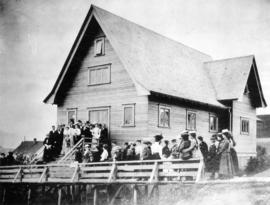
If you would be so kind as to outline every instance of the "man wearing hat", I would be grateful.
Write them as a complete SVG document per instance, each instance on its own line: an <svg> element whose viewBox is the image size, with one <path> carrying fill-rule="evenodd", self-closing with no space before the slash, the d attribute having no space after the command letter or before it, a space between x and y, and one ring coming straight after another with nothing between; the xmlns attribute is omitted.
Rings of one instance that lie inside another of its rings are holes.
<svg viewBox="0 0 270 205"><path fill-rule="evenodd" d="M152 157L154 159L159 159L163 158L162 153L162 149L161 142L163 138L163 136L161 135L156 135L154 136L155 140L155 141L151 147Z"/></svg>

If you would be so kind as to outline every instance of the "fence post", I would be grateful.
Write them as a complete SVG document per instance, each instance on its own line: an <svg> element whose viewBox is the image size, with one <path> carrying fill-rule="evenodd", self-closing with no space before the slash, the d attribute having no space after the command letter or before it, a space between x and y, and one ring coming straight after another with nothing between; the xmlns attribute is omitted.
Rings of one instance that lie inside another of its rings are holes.
<svg viewBox="0 0 270 205"><path fill-rule="evenodd" d="M159 162L155 161L154 166L152 170L151 177L150 175L149 183L151 183L155 181L158 181L158 163Z"/></svg>
<svg viewBox="0 0 270 205"><path fill-rule="evenodd" d="M117 171L117 167L116 162L114 162L111 170L110 173L108 180L108 184L109 183L116 179Z"/></svg>
<svg viewBox="0 0 270 205"><path fill-rule="evenodd" d="M198 168L198 172L196 178L196 182L199 182L201 179L203 174L204 168L204 164L203 159L200 159L199 167Z"/></svg>

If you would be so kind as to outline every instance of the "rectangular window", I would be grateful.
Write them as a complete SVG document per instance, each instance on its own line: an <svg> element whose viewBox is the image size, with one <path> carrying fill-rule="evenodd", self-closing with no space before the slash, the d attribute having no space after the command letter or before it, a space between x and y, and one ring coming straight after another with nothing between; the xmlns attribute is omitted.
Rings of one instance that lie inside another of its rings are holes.
<svg viewBox="0 0 270 205"><path fill-rule="evenodd" d="M158 125L159 127L168 128L170 127L170 108L165 106L159 106L159 121Z"/></svg>
<svg viewBox="0 0 270 205"><path fill-rule="evenodd" d="M217 132L218 130L218 117L216 115L212 114L210 114L209 117L209 131L212 132Z"/></svg>
<svg viewBox="0 0 270 205"><path fill-rule="evenodd" d="M95 55L97 56L104 55L105 53L105 44L104 37L102 37L95 40Z"/></svg>
<svg viewBox="0 0 270 205"><path fill-rule="evenodd" d="M123 126L135 126L135 104L126 104L124 105L123 106Z"/></svg>
<svg viewBox="0 0 270 205"><path fill-rule="evenodd" d="M187 110L186 119L186 129L189 130L196 130L196 113L192 111Z"/></svg>
<svg viewBox="0 0 270 205"><path fill-rule="evenodd" d="M75 123L77 120L77 110L75 109L69 109L67 112L67 125L69 123L71 119L73 119Z"/></svg>
<svg viewBox="0 0 270 205"><path fill-rule="evenodd" d="M111 72L110 65L101 65L103 66L99 66L91 67L89 69L89 85L94 85L105 84L110 83L111 79Z"/></svg>
<svg viewBox="0 0 270 205"><path fill-rule="evenodd" d="M241 116L240 121L241 124L240 125L241 130L241 134L248 135L249 133L249 119L245 118L242 118Z"/></svg>

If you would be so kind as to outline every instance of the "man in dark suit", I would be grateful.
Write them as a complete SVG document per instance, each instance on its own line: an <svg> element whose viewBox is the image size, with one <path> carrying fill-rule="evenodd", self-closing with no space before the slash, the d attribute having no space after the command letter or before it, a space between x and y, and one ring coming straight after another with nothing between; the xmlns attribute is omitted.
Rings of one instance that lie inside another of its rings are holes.
<svg viewBox="0 0 270 205"><path fill-rule="evenodd" d="M62 149L63 141L63 131L62 126L58 126L57 132L55 136L55 152L56 156L60 155Z"/></svg>
<svg viewBox="0 0 270 205"><path fill-rule="evenodd" d="M54 125L53 124L52 129L49 133L49 137L48 144L51 145L51 152L52 158L55 158L57 154L56 147L57 143L57 139L58 133Z"/></svg>

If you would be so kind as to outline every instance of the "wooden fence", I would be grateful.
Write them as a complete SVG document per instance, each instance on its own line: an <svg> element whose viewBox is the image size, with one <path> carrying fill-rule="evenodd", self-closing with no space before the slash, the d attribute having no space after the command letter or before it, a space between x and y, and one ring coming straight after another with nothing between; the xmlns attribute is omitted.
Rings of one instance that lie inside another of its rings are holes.
<svg viewBox="0 0 270 205"><path fill-rule="evenodd" d="M138 195L136 186L141 185L153 185L157 187L162 184L183 183L195 183L199 181L203 172L203 163L201 159L182 160L177 159L173 160L155 160L133 161L100 162L98 163L83 163L61 164L38 165L20 166L4 166L0 167L0 184L4 185L17 184L30 186L33 185L37 186L41 185L58 187L58 204L61 204L61 186L77 185L81 185L85 186L90 185L111 185L115 184L120 185L130 185L134 186L134 202L136 205L137 195ZM97 201L97 193L93 192L93 198L94 202ZM109 204L113 204L114 198L111 198Z"/></svg>

